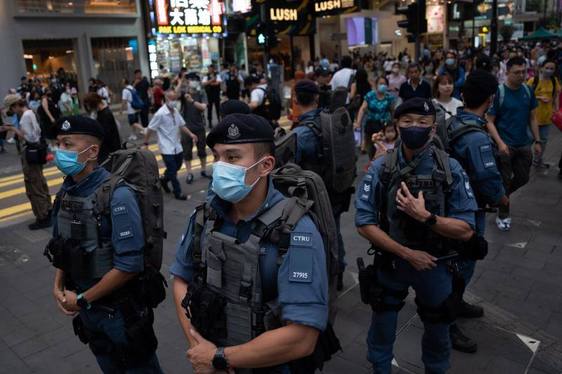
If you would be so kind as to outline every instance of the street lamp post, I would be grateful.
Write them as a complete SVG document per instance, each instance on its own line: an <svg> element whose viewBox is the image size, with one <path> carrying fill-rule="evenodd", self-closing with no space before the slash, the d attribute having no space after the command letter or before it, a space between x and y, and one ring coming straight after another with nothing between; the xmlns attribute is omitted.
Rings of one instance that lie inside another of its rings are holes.
<svg viewBox="0 0 562 374"><path fill-rule="evenodd" d="M492 3L492 11L491 28L490 26L491 32L490 54L492 57L497 51L498 32L497 13L497 0L493 0Z"/></svg>

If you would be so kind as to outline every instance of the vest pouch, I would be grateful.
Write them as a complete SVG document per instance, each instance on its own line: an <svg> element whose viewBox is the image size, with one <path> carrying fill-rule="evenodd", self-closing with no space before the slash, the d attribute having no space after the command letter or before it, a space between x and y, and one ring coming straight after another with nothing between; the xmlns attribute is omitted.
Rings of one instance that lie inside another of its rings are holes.
<svg viewBox="0 0 562 374"><path fill-rule="evenodd" d="M90 275L90 270L92 266L92 254L83 250L79 241L72 239L66 239L64 245L65 270L68 268L71 278L75 280L80 279L84 279Z"/></svg>
<svg viewBox="0 0 562 374"><path fill-rule="evenodd" d="M186 311L186 315L194 327L204 338L216 344L220 344L227 337L226 306L226 298L209 289L205 284L194 282L189 285L188 292L183 300L181 305Z"/></svg>
<svg viewBox="0 0 562 374"><path fill-rule="evenodd" d="M231 346L245 343L253 339L254 336L252 326L254 326L257 321L253 318L253 314L249 305L245 305L233 303L228 303L226 306L227 323L226 324L228 333L226 345Z"/></svg>
<svg viewBox="0 0 562 374"><path fill-rule="evenodd" d="M216 254L209 250L207 253L207 259L206 257L207 264L207 268L206 281L210 286L215 287L221 289L223 282L222 272L223 262Z"/></svg>

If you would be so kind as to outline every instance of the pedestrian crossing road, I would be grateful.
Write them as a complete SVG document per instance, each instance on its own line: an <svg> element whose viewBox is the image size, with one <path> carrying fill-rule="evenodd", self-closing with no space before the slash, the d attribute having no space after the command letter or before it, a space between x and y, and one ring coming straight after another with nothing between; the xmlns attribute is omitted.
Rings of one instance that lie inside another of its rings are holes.
<svg viewBox="0 0 562 374"><path fill-rule="evenodd" d="M33 217L30 203L25 193L24 180L22 172L18 174L0 178L0 225L7 225L17 220L30 219ZM64 175L51 163L44 168L44 174L47 181L52 198L54 200L55 195L64 181ZM158 145L152 144L148 148L155 153L160 167L159 170L161 176L165 169L162 157L158 152ZM192 168L194 172L199 172L200 168L200 161L197 159L192 161ZM184 166L178 173L181 182L186 172ZM208 164L212 163L213 157L208 155L207 160Z"/></svg>

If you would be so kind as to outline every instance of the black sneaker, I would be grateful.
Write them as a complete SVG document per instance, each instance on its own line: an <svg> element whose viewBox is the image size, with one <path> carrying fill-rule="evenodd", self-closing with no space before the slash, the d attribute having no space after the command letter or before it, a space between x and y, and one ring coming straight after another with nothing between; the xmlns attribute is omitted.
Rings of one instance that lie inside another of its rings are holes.
<svg viewBox="0 0 562 374"><path fill-rule="evenodd" d="M178 200L187 200L187 196L184 194L178 194L180 195L175 195L175 199Z"/></svg>
<svg viewBox="0 0 562 374"><path fill-rule="evenodd" d="M194 175L192 173L188 173L186 177L186 184L192 184L194 180Z"/></svg>
<svg viewBox="0 0 562 374"><path fill-rule="evenodd" d="M477 343L470 338L465 335L459 328L457 324L450 325L450 337L453 349L461 352L468 353L477 353Z"/></svg>
<svg viewBox="0 0 562 374"><path fill-rule="evenodd" d="M343 272L339 272L341 273L338 273L337 284L337 291L342 291L343 289Z"/></svg>
<svg viewBox="0 0 562 374"><path fill-rule="evenodd" d="M163 177L159 177L161 178L159 180L162 188L166 193L170 193L171 191L168 185L168 181Z"/></svg>
<svg viewBox="0 0 562 374"><path fill-rule="evenodd" d="M37 220L33 223L29 225L28 226L29 230L37 230L47 228L52 226L52 222L50 218L44 218L46 219L38 220Z"/></svg>
<svg viewBox="0 0 562 374"><path fill-rule="evenodd" d="M484 311L482 307L477 305L470 304L466 302L464 300L459 304L458 309L457 317L462 318L480 318L484 315Z"/></svg>
<svg viewBox="0 0 562 374"><path fill-rule="evenodd" d="M210 177L205 170L202 170L200 174L202 176L200 177L206 178L210 178Z"/></svg>

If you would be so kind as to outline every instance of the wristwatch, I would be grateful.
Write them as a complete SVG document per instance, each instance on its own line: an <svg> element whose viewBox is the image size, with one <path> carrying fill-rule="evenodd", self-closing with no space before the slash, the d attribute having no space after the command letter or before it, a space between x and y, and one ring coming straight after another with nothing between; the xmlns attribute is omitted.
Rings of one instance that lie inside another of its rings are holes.
<svg viewBox="0 0 562 374"><path fill-rule="evenodd" d="M539 140L534 140L534 144L541 144L543 143Z"/></svg>
<svg viewBox="0 0 562 374"><path fill-rule="evenodd" d="M213 358L212 363L213 368L217 370L227 370L229 367L228 361L226 358L224 351L224 347L218 347Z"/></svg>
<svg viewBox="0 0 562 374"><path fill-rule="evenodd" d="M436 216L435 214L431 214L429 218L424 221L424 224L429 227L430 227L436 224L437 220Z"/></svg>
<svg viewBox="0 0 562 374"><path fill-rule="evenodd" d="M82 293L78 295L76 299L77 305L82 309L89 310L92 306L85 298L83 293Z"/></svg>

